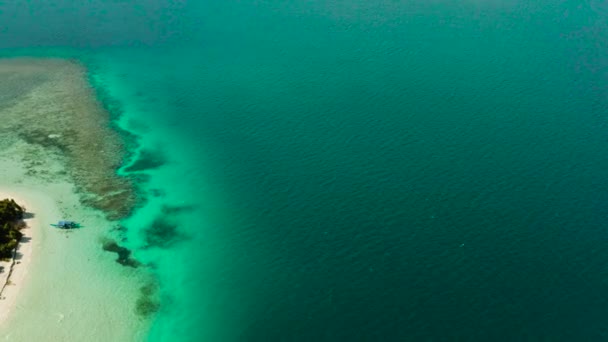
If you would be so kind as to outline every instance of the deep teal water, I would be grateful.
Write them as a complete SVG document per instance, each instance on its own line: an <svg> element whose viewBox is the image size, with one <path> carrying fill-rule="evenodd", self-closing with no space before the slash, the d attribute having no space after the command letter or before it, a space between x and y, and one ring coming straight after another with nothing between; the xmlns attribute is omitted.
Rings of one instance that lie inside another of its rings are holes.
<svg viewBox="0 0 608 342"><path fill-rule="evenodd" d="M205 341L604 340L608 334L608 262L606 220L608 216L608 133L606 5L598 1L527 2L467 1L456 4L445 1L332 1L207 1L65 2L30 1L19 5L0 5L0 42L5 54L58 55L80 59L90 68L91 80L122 127L139 136L135 156L142 150L159 162L140 172L150 177L143 185L148 204L126 222L128 243L142 261L151 262L161 286L162 306L150 333L150 341ZM151 244L144 232L163 226L167 244Z"/></svg>

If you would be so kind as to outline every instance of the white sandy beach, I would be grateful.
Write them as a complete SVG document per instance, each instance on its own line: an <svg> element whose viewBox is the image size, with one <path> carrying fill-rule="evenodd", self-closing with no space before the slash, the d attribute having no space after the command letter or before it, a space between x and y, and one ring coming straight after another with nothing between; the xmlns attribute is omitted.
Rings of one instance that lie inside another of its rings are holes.
<svg viewBox="0 0 608 342"><path fill-rule="evenodd" d="M0 340L17 341L66 341L70 340L91 341L136 341L141 339L148 323L138 318L134 309L134 303L139 294L140 276L136 269L124 267L115 262L116 255L102 250L100 240L112 226L101 213L82 206L72 184L64 177L56 177L52 180L39 174L45 170L60 170L61 162L45 158L35 177L28 175L26 164L18 157L36 152L27 144L17 143L10 150L0 152L0 198L10 197L25 207L34 216L26 221L28 225L24 232L27 237L19 248L20 256L0 301ZM49 224L65 218L76 218L86 227L77 231L65 231L53 228ZM1 273L2 281L6 273Z"/></svg>
<svg viewBox="0 0 608 342"><path fill-rule="evenodd" d="M24 236L18 247L16 256L14 260L4 261L0 261L0 267L3 267L3 271L0 275L0 289L2 289L0 296L0 326L9 315L16 304L20 291L27 280L28 270L34 254L34 250L41 248L36 238L41 228L41 222L47 221L57 215L56 208L46 206L39 202L40 195L24 189L9 190L5 189L0 189L0 199L9 198L13 199L20 205L28 210L27 213L33 215L24 220L28 226L23 230Z"/></svg>

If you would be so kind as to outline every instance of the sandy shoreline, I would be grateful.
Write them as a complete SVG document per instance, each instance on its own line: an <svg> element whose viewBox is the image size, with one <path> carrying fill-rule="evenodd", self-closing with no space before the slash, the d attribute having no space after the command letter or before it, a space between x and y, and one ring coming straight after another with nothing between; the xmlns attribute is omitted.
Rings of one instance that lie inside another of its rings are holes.
<svg viewBox="0 0 608 342"><path fill-rule="evenodd" d="M0 100L0 170L0 199L10 197L32 214L26 221L25 238L19 247L19 257L0 301L0 341L144 341L150 322L136 312L137 299L142 297L142 286L149 282L148 276L139 269L124 266L116 262L117 255L103 250L101 242L116 233L118 223L107 218L119 218L128 213L134 199L130 183L115 175L115 170L120 164L123 153L117 134L110 129L108 114L100 107L87 83L85 70L82 66L65 60L25 59L0 60L0 73L7 81L0 83L0 93L5 94ZM71 230L52 229L49 224L62 219L76 220L83 225L83 229ZM11 264L2 264L8 268L0 276L1 288Z"/></svg>
<svg viewBox="0 0 608 342"><path fill-rule="evenodd" d="M28 238L18 248L21 255L0 300L0 340L20 341L43 340L61 341L74 340L99 341L139 341L146 330L147 322L138 320L131 301L137 297L139 290L137 270L117 265L114 255L101 250L98 238L102 236L100 228L107 224L104 218L97 213L79 205L72 185L63 181L55 184L32 183L13 185L0 182L0 198L12 198L34 216L26 220L28 227L23 231ZM75 231L66 231L52 228L49 224L60 219L77 217L86 228ZM4 171L0 165L0 174Z"/></svg>
<svg viewBox="0 0 608 342"><path fill-rule="evenodd" d="M11 198L15 200L19 205L26 208L28 214L32 214L31 217L25 217L26 227L23 231L24 236L18 247L14 260L6 261L0 261L0 267L4 267L0 274L0 311L0 327L9 315L17 302L18 296L24 284L27 280L28 270L33 256L34 244L36 241L36 231L40 229L41 219L45 217L35 209L34 201L26 195L13 191L7 191L0 188L0 199Z"/></svg>

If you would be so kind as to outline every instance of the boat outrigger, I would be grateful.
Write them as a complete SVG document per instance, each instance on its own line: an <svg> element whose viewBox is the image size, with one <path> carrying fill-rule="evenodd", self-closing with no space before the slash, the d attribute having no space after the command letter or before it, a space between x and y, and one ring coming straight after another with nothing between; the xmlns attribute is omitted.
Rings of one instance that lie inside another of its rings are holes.
<svg viewBox="0 0 608 342"><path fill-rule="evenodd" d="M80 226L80 224L74 221L67 221L63 220L61 221L60 221L56 224L51 224L51 226L52 226L63 229L70 229L79 228Z"/></svg>

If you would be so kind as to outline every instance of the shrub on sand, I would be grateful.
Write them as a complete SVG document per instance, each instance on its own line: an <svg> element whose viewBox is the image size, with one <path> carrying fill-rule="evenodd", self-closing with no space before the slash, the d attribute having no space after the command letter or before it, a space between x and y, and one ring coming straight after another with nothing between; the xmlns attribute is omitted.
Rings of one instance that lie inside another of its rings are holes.
<svg viewBox="0 0 608 342"><path fill-rule="evenodd" d="M0 259L8 259L12 257L14 251L17 247L19 242L23 236L21 229L24 227L21 221L26 210L20 206L12 199L5 199L0 201Z"/></svg>

